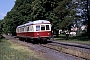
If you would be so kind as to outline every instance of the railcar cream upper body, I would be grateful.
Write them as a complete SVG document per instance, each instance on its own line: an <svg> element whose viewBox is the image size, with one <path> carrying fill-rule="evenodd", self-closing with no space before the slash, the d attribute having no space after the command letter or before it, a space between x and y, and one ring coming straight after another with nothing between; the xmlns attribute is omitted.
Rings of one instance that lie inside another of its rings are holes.
<svg viewBox="0 0 90 60"><path fill-rule="evenodd" d="M39 20L35 21L31 22L31 21L28 23L21 25L16 28L16 33L20 33L29 32L40 32L47 31L51 31L51 25L49 21L45 20Z"/></svg>

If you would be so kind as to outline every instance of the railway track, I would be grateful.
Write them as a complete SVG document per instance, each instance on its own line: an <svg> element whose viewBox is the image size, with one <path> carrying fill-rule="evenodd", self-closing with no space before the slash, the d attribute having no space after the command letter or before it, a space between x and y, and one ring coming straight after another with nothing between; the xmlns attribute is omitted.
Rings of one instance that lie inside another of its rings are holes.
<svg viewBox="0 0 90 60"><path fill-rule="evenodd" d="M42 44L39 45L50 49L51 49L64 53L76 56L77 57L87 60L90 60L90 46L88 45L83 45L79 44L69 43L61 42L53 41L52 43ZM6 38L9 39L17 39L13 37L9 37L11 38ZM31 47L29 45L26 46ZM33 46L33 45L32 44L32 46Z"/></svg>
<svg viewBox="0 0 90 60"><path fill-rule="evenodd" d="M68 54L73 55L77 57L84 58L82 59L90 60L90 46L89 45L85 45L77 44L69 43L61 42L63 43L59 42L55 42L54 40L54 42L46 44L41 44L41 46L46 47L51 49L56 50L60 52L62 52Z"/></svg>
<svg viewBox="0 0 90 60"><path fill-rule="evenodd" d="M90 49L90 45L86 45L74 43L69 43L61 42L53 41L53 43L64 45L69 46L78 47L79 48Z"/></svg>

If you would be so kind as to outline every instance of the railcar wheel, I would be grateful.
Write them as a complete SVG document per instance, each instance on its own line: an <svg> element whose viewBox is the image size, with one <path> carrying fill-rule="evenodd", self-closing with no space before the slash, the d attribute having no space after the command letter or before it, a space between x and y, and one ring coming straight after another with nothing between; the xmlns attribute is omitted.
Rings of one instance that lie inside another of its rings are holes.
<svg viewBox="0 0 90 60"><path fill-rule="evenodd" d="M31 43L36 44L38 43L38 39L31 39Z"/></svg>
<svg viewBox="0 0 90 60"><path fill-rule="evenodd" d="M40 38L40 43L47 43L47 39L46 38L42 38L41 40Z"/></svg>
<svg viewBox="0 0 90 60"><path fill-rule="evenodd" d="M21 37L19 37L19 40L24 41L25 41L25 38Z"/></svg>
<svg viewBox="0 0 90 60"><path fill-rule="evenodd" d="M19 36L19 40L22 40L21 36L20 38Z"/></svg>
<svg viewBox="0 0 90 60"><path fill-rule="evenodd" d="M45 38L44 41L44 43L47 43L47 38Z"/></svg>

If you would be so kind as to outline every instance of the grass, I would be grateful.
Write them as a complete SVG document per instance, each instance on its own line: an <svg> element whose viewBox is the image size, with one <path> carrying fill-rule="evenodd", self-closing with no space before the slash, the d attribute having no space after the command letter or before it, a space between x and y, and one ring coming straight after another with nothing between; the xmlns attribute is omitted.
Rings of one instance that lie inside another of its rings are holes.
<svg viewBox="0 0 90 60"><path fill-rule="evenodd" d="M29 47L25 47L15 43L10 42L10 40L8 40L2 39L0 43L0 60L44 60L42 58L38 58L37 55L34 54L34 51L33 51L29 49L27 48Z"/></svg>
<svg viewBox="0 0 90 60"><path fill-rule="evenodd" d="M82 44L86 44L90 45L90 40L86 37L88 36L69 36L69 38L70 39L66 40L66 36L64 35L59 35L59 37L57 39L55 36L54 40L63 42L76 43Z"/></svg>

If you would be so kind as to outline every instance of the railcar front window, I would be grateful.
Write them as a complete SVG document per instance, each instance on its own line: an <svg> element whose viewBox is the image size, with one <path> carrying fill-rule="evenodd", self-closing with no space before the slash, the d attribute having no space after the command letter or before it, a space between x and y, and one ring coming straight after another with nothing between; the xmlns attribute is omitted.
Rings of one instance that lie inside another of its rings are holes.
<svg viewBox="0 0 90 60"><path fill-rule="evenodd" d="M49 30L49 25L46 25L46 30Z"/></svg>
<svg viewBox="0 0 90 60"><path fill-rule="evenodd" d="M36 31L40 31L40 26L36 26Z"/></svg>
<svg viewBox="0 0 90 60"><path fill-rule="evenodd" d="M45 25L41 25L41 30L45 30Z"/></svg>

